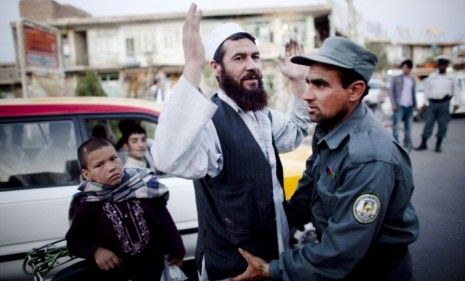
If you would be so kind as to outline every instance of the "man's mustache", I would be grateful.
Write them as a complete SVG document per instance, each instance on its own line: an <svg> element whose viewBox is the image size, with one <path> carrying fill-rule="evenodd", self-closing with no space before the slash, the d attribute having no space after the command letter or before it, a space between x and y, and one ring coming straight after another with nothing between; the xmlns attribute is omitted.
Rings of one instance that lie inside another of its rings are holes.
<svg viewBox="0 0 465 281"><path fill-rule="evenodd" d="M262 77L259 73L254 71L250 71L250 72L246 74L241 78L241 82L245 81L246 80L250 80L254 79L261 80L262 78Z"/></svg>

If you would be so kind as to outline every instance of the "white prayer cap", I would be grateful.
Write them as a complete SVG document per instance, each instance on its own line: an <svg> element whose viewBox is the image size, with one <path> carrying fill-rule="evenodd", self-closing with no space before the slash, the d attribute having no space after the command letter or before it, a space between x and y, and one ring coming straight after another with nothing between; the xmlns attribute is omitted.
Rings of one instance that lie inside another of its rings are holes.
<svg viewBox="0 0 465 281"><path fill-rule="evenodd" d="M215 28L208 36L204 43L205 53L206 58L208 61L212 61L215 53L219 46L229 37L234 34L241 33L247 33L242 27L237 24L232 22L228 22L221 25Z"/></svg>

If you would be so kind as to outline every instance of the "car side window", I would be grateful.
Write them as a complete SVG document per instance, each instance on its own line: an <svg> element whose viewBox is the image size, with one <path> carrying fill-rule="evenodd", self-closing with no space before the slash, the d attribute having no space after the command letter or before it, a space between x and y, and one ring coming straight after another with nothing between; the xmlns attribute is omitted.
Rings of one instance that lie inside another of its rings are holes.
<svg viewBox="0 0 465 281"><path fill-rule="evenodd" d="M140 161L145 162L146 168L155 169L150 151L150 148L153 143L156 127L156 122L139 118L108 118L104 119L100 118L96 119L85 119L85 125L88 137L100 137L105 138L115 145L115 147L120 157L125 165L128 163L129 153L128 149L124 144L124 139L125 133L131 130L135 126L140 126L145 130L147 138L147 149L145 155Z"/></svg>
<svg viewBox="0 0 465 281"><path fill-rule="evenodd" d="M77 154L76 141L74 125L72 121L63 121L26 122L13 124L0 124L0 131L0 173L0 190L6 190L28 188L74 185L78 183L79 177L79 170L77 164Z"/></svg>

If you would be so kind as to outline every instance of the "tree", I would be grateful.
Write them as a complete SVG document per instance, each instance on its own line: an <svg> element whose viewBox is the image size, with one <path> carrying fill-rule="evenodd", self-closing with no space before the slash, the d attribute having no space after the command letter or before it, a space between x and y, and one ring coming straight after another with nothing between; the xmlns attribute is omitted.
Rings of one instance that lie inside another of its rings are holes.
<svg viewBox="0 0 465 281"><path fill-rule="evenodd" d="M97 75L95 71L92 71L88 70L83 77L80 78L77 86L75 90L76 97L77 96L107 96L107 95L101 86L100 82Z"/></svg>

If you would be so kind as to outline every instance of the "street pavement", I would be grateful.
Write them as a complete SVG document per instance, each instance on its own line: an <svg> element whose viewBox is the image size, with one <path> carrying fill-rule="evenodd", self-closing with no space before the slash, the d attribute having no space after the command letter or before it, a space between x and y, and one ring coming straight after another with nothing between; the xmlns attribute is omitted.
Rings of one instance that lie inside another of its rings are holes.
<svg viewBox="0 0 465 281"><path fill-rule="evenodd" d="M412 200L418 214L420 225L420 235L418 240L410 247L411 251L415 276L417 281L430 280L465 281L465 118L451 119L446 137L443 143L443 153L434 152L436 126L431 138L429 139L427 151L418 151L412 150L410 154L413 168L415 188ZM414 122L412 135L414 146L419 146L424 122Z"/></svg>

